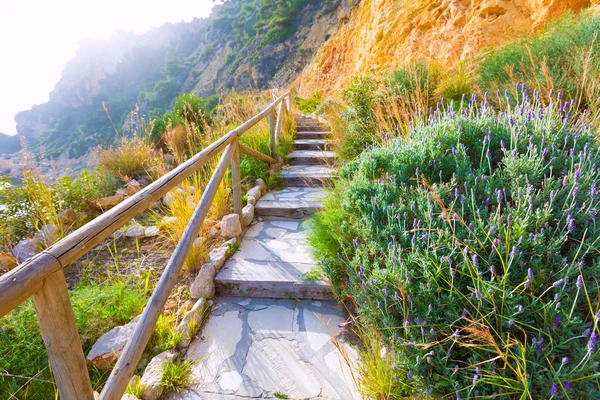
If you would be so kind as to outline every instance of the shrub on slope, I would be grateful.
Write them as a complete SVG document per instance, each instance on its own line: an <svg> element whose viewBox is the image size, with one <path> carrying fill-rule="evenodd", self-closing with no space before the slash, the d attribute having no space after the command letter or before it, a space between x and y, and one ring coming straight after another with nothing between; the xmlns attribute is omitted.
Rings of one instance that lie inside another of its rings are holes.
<svg viewBox="0 0 600 400"><path fill-rule="evenodd" d="M338 294L355 300L363 326L373 328L395 355L396 379L410 382L413 391L427 394L466 397L499 395L503 398L594 398L598 396L600 354L597 343L599 331L598 280L600 273L600 198L598 191L600 160L599 146L586 119L572 115L573 103L561 101L560 93L543 101L538 91L531 94L519 85L519 102L496 98L504 106L496 112L485 99L480 105L474 99L455 110L454 105L435 111L426 122L416 124L405 140L397 139L367 151L341 170L341 179L329 201L330 209L317 215L311 240Z"/></svg>

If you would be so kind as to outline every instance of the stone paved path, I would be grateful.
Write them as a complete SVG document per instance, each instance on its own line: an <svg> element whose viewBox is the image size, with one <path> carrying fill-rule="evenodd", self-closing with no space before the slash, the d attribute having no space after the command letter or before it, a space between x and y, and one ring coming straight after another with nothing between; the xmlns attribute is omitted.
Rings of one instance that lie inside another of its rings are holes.
<svg viewBox="0 0 600 400"><path fill-rule="evenodd" d="M331 339L340 332L338 325L346 319L339 305L333 301L254 299L235 297L223 297L216 300L211 316L200 337L195 340L188 349L187 359L198 360L193 368L193 384L190 389L168 398L177 400L264 398L274 398L275 393L285 394L291 399L359 399L350 370ZM357 359L356 351L348 345L339 343L350 358Z"/></svg>
<svg viewBox="0 0 600 400"><path fill-rule="evenodd" d="M193 378L194 382L190 389L168 398L175 400L266 398L275 398L277 393L292 399L361 399L356 392L353 378L345 359L357 360L357 353L351 346L334 339L340 332L339 324L344 322L346 318L340 306L333 299L331 289L327 283L307 281L306 274L318 265L310 254L306 240L307 229L306 222L312 213L322 208L320 201L324 195L323 187L333 176L333 171L328 166L335 155L326 149L329 133L317 120L299 118L295 149L290 155L290 165L282 170L281 177L286 189L268 193L256 203L256 216L264 220L254 222L246 232L241 244L241 249L228 260L215 279L218 296L211 315L201 333L190 345L186 358L194 362Z"/></svg>

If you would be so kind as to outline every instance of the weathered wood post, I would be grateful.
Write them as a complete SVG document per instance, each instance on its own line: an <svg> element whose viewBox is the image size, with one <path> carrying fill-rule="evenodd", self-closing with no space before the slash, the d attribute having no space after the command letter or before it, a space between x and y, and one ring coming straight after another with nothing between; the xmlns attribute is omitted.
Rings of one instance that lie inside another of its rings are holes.
<svg viewBox="0 0 600 400"><path fill-rule="evenodd" d="M93 392L78 332L65 278L62 268L45 278L40 289L33 296L33 301L44 342L61 399L94 400Z"/></svg>
<svg viewBox="0 0 600 400"><path fill-rule="evenodd" d="M291 94L285 98L286 108L288 113L291 113Z"/></svg>
<svg viewBox="0 0 600 400"><path fill-rule="evenodd" d="M275 131L275 122L273 112L268 113L268 120L270 135L270 144L271 156L276 158L277 154L276 144Z"/></svg>
<svg viewBox="0 0 600 400"><path fill-rule="evenodd" d="M277 121L275 131L275 139L276 143L279 139L280 134L284 116L284 104L282 101L279 105L278 110Z"/></svg>
<svg viewBox="0 0 600 400"><path fill-rule="evenodd" d="M233 149L231 164L232 184L233 197L234 205L234 212L239 215L241 221L243 221L242 210L243 206L242 201L241 182L240 161L240 155L241 155L239 139L237 139L232 143Z"/></svg>

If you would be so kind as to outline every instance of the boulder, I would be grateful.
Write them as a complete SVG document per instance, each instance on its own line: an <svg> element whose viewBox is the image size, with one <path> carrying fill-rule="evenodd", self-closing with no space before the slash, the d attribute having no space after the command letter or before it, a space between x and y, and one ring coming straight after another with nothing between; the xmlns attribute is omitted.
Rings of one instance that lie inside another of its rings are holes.
<svg viewBox="0 0 600 400"><path fill-rule="evenodd" d="M181 335L182 340L181 347L188 347L194 336L201 327L208 314L208 305L206 299L200 298L194 305L191 310L187 312L180 323L177 328L176 334Z"/></svg>
<svg viewBox="0 0 600 400"><path fill-rule="evenodd" d="M15 268L18 264L17 259L12 255L8 253L0 253L0 273L4 273L9 271Z"/></svg>
<svg viewBox="0 0 600 400"><path fill-rule="evenodd" d="M146 229L144 227L135 225L136 226L132 226L126 231L125 236L131 238L138 238L145 237L145 233Z"/></svg>
<svg viewBox="0 0 600 400"><path fill-rule="evenodd" d="M238 214L231 214L224 216L221 222L221 236L228 239L236 237L242 234L242 228L239 216Z"/></svg>
<svg viewBox="0 0 600 400"><path fill-rule="evenodd" d="M52 224L45 224L40 230L40 234L41 234L43 238L43 242L49 245L57 240L59 236L59 228L56 226Z"/></svg>
<svg viewBox="0 0 600 400"><path fill-rule="evenodd" d="M101 198L96 200L93 204L96 208L100 210L104 210L109 209L117 205L123 201L124 197L124 196L120 194L115 195Z"/></svg>
<svg viewBox="0 0 600 400"><path fill-rule="evenodd" d="M256 203L257 201L255 197L251 196L247 196L247 204L256 205Z"/></svg>
<svg viewBox="0 0 600 400"><path fill-rule="evenodd" d="M162 369L164 362L173 360L177 357L177 353L172 351L166 351L159 354L153 358L147 366L141 379L141 385L145 389L141 399L146 400L156 400L161 396L162 392L161 380L163 373Z"/></svg>
<svg viewBox="0 0 600 400"><path fill-rule="evenodd" d="M17 245L13 248L12 252L16 258L18 262L23 262L32 257L40 252L40 245L39 241L31 239L24 239L19 241Z"/></svg>
<svg viewBox="0 0 600 400"><path fill-rule="evenodd" d="M146 228L144 233L145 235L145 237L154 237L159 235L159 228L155 226L151 226L147 228Z"/></svg>
<svg viewBox="0 0 600 400"><path fill-rule="evenodd" d="M253 197L257 200L259 200L262 195L262 190L260 186L255 186L246 193L247 197Z"/></svg>
<svg viewBox="0 0 600 400"><path fill-rule="evenodd" d="M261 188L262 192L263 195L267 193L268 189L267 185L264 180L259 178L255 182L255 186L257 186Z"/></svg>
<svg viewBox="0 0 600 400"><path fill-rule="evenodd" d="M125 190L128 196L132 196L138 192L142 189L142 186L137 180L133 179L127 183L125 187Z"/></svg>
<svg viewBox="0 0 600 400"><path fill-rule="evenodd" d="M244 226L248 226L253 221L254 217L254 213L255 209L254 210L254 205L250 204L247 204L242 210L242 217Z"/></svg>
<svg viewBox="0 0 600 400"><path fill-rule="evenodd" d="M123 350L127 342L131 337L135 328L136 324L140 317L139 315L126 325L116 327L100 337L94 345L86 357L89 364L91 364L101 369L109 367L115 364Z"/></svg>
<svg viewBox="0 0 600 400"><path fill-rule="evenodd" d="M83 213L79 213L71 209L67 209L58 214L58 220L64 225L71 225L78 221L79 220L85 218L85 216Z"/></svg>
<svg viewBox="0 0 600 400"><path fill-rule="evenodd" d="M214 278L217 272L217 269L213 263L209 263L203 265L200 271L192 284L190 288L190 297L193 299L205 298L206 299L211 299L215 296L215 291Z"/></svg>

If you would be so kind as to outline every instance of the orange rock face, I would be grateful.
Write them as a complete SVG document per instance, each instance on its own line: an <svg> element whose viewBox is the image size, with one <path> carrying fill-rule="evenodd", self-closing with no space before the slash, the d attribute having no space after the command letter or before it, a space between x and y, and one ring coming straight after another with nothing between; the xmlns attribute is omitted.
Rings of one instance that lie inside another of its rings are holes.
<svg viewBox="0 0 600 400"><path fill-rule="evenodd" d="M351 11L346 22L341 24L317 54L313 62L307 66L296 82L300 90L300 95L308 95L317 89L330 93L347 86L353 75L396 68L422 58L437 59L442 65L449 66L457 61L476 54L483 49L525 37L544 27L545 24L569 10L576 12L591 5L591 0L368 0L364 0Z"/></svg>

